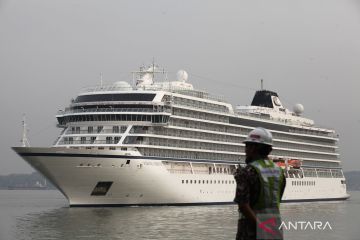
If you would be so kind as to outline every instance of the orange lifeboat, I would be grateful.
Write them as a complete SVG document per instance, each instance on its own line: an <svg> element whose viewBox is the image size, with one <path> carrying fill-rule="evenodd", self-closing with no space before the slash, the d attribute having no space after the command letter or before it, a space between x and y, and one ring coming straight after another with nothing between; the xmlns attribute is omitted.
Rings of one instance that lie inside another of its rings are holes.
<svg viewBox="0 0 360 240"><path fill-rule="evenodd" d="M297 159L289 159L288 161L288 165L294 168L300 168L301 166L301 161Z"/></svg>
<svg viewBox="0 0 360 240"><path fill-rule="evenodd" d="M278 161L280 162L275 162L278 166L284 169L286 168L286 166L285 162L284 162Z"/></svg>
<svg viewBox="0 0 360 240"><path fill-rule="evenodd" d="M286 168L286 164L284 160L281 158L272 158L271 160L278 166L284 169Z"/></svg>

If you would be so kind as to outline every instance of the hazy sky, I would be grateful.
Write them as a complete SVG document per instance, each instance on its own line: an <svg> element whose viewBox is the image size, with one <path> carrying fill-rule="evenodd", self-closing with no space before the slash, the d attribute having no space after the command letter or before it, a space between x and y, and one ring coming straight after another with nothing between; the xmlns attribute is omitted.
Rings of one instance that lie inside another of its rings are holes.
<svg viewBox="0 0 360 240"><path fill-rule="evenodd" d="M189 80L195 87L224 96L233 104L249 105L255 90L260 87L260 78L264 79L265 88L278 92L283 103L290 109L296 103L302 103L305 108L305 116L314 119L317 124L335 129L340 134L340 152L345 170L360 170L358 147L360 135L360 6L360 0L248 0L242 1L156 0L146 1L129 0L125 1L57 0L0 0L0 97L1 115L0 174L31 172L31 168L9 148L20 144L22 114L26 113L30 130L29 137L32 146L50 146L61 131L55 127L57 110L65 108L83 87L98 84L100 71L106 84L121 80L132 82L130 72L145 63L151 63L153 58L170 72L169 76L175 78L176 70L183 69L189 73Z"/></svg>

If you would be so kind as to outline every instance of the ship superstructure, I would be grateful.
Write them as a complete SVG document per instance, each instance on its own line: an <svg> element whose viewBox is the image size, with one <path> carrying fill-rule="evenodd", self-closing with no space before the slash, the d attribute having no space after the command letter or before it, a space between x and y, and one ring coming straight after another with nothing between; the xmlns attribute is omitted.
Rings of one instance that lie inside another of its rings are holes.
<svg viewBox="0 0 360 240"><path fill-rule="evenodd" d="M14 148L23 158L44 175L68 198L71 206L88 205L152 205L211 204L232 203L236 186L233 176L236 167L245 163L244 140L249 131L259 126L269 129L273 135L274 144L270 158L285 170L287 178L287 186L284 194L283 201L339 200L348 198L338 150L338 136L334 130L317 127L312 120L302 117L303 105L297 104L292 112L283 106L276 92L261 89L257 91L250 106L240 106L234 107L219 97L213 96L204 91L195 90L189 82L187 72L180 70L176 81L168 81L166 72L153 64L134 73L133 86L126 82L117 82L111 85L101 85L83 90L71 103L69 107L57 114L58 126L63 130L53 146L49 148L39 148L25 147ZM154 81L159 73L165 76L164 81Z"/></svg>

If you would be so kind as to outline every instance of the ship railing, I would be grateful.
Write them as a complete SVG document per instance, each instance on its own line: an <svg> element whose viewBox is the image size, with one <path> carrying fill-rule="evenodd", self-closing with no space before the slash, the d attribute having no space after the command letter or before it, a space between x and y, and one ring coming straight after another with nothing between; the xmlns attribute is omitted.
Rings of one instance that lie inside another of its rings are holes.
<svg viewBox="0 0 360 240"><path fill-rule="evenodd" d="M156 133L152 130L135 129L134 129L133 128L128 132L131 134L153 134Z"/></svg>
<svg viewBox="0 0 360 240"><path fill-rule="evenodd" d="M145 86L140 89L144 90L157 91L165 91L182 94L195 97L224 102L224 98L225 97L216 95L210 94L206 91L200 90L191 90L186 88L172 87L167 87L161 86L163 87L154 86L150 85L152 86ZM114 85L101 85L103 86L98 86L86 87L81 90L82 93L89 93L103 91L125 91L123 90L132 91L138 91L133 88L131 89L127 89L119 88L118 86Z"/></svg>
<svg viewBox="0 0 360 240"><path fill-rule="evenodd" d="M333 132L329 132L323 133L318 131L303 129L305 130L295 130L291 129L290 132L293 133L302 134L313 135L329 137L333 137L334 138L339 136Z"/></svg>
<svg viewBox="0 0 360 240"><path fill-rule="evenodd" d="M189 103L185 102L177 103L179 102L175 102L171 104L171 106L176 107L190 107L194 109L200 110L204 110L208 111L212 113L221 114L219 113L229 114L229 111L226 107L226 109L214 107L206 107L196 104Z"/></svg>
<svg viewBox="0 0 360 240"><path fill-rule="evenodd" d="M118 144L119 141L112 140L108 141L110 140L63 140L59 142L58 145L74 145L91 144Z"/></svg>
<svg viewBox="0 0 360 240"><path fill-rule="evenodd" d="M113 84L109 84L111 85L106 85L90 86L82 88L80 92L83 93L88 93L104 91L130 91L134 90L131 86L131 89L125 89Z"/></svg>
<svg viewBox="0 0 360 240"><path fill-rule="evenodd" d="M118 134L122 134L125 132L123 131L115 131L112 129L102 129L101 131L97 131L95 128L93 131L85 130L73 130L75 131L69 130L65 133L68 134L98 134L107 133Z"/></svg>
<svg viewBox="0 0 360 240"><path fill-rule="evenodd" d="M312 168L310 169L301 167L300 169L292 169L292 168L285 170L285 173L286 177L291 178L305 178L309 177L320 178L342 178L344 177L342 171L338 169L328 169L316 168Z"/></svg>
<svg viewBox="0 0 360 240"><path fill-rule="evenodd" d="M175 87L177 88L171 87L155 87L149 86L144 88L147 90L160 91L158 90L164 91L181 94L189 96L212 100L220 102L225 102L224 97L222 96L211 94L210 95L207 91L201 90L190 90L190 89Z"/></svg>
<svg viewBox="0 0 360 240"><path fill-rule="evenodd" d="M191 169L186 170L180 169L167 169L170 173L175 174L190 174L192 173Z"/></svg>
<svg viewBox="0 0 360 240"><path fill-rule="evenodd" d="M249 131L248 130L238 129L236 131L231 129L231 128L226 129L220 128L215 129L212 127L208 127L210 126L203 125L201 129L196 125L190 123L186 124L186 123L175 122L171 124L173 125L172 126L178 127L182 127L196 129L207 131L219 132L224 134L228 133L242 135L246 136L247 135ZM278 135L278 133L273 133L274 139L277 140L286 140L298 142L303 143L322 144L318 142L320 141L312 140L304 140L290 136L284 135L286 134ZM327 146L325 142L321 145ZM215 138L209 138L210 139L208 140L213 140ZM207 138L205 138L205 139L209 139ZM337 151L334 152L337 153ZM315 150L315 145L314 148Z"/></svg>
<svg viewBox="0 0 360 240"><path fill-rule="evenodd" d="M291 132L293 133L304 134L313 135L329 137L338 137L338 135L331 130L329 131L331 132L321 132L321 129L317 130L305 129L305 128L301 130L297 130L291 129L290 133ZM277 123L283 123L288 124L289 122L284 119L283 121L271 119L269 115L268 114L256 113L250 113L239 111L235 113L237 114L235 115L241 116L245 116L250 117L263 119L271 121Z"/></svg>
<svg viewBox="0 0 360 240"><path fill-rule="evenodd" d="M241 116L245 116L249 117L258 118L262 119L271 120L269 115L268 114L258 113L248 112L238 111L237 110L236 115Z"/></svg>
<svg viewBox="0 0 360 240"><path fill-rule="evenodd" d="M166 112L170 113L171 111L170 109L160 108L156 109L150 108L83 108L79 109L65 109L65 111L62 110L58 111L58 115L73 113L77 113L94 112Z"/></svg>

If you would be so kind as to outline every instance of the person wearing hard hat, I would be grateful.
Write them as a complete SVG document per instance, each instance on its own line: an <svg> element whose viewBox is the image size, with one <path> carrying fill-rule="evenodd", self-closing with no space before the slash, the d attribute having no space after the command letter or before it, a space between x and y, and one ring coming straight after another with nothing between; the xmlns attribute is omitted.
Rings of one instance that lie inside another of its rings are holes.
<svg viewBox="0 0 360 240"><path fill-rule="evenodd" d="M272 135L268 130L259 127L251 131L243 142L245 143L246 163L246 167L239 166L234 175L237 184L236 193L234 201L239 205L239 218L236 239L283 239L282 229L280 229L281 221L279 209L280 201L284 191L286 182L285 176L282 169L267 158L272 150Z"/></svg>

